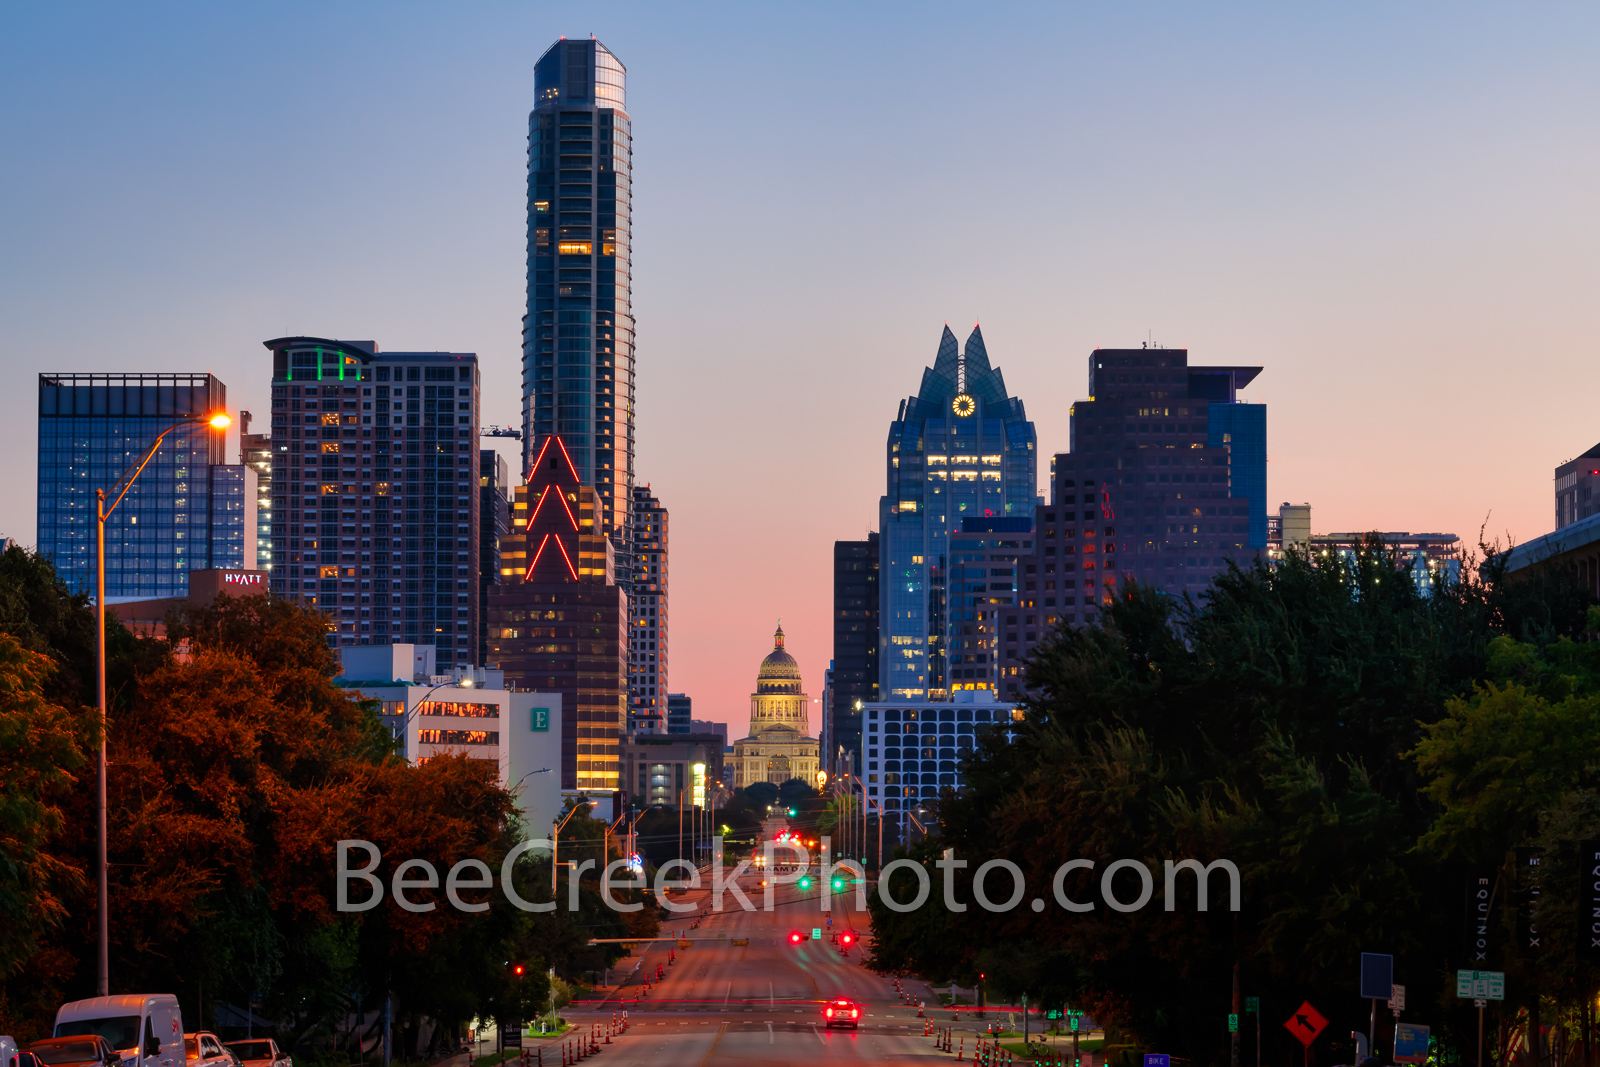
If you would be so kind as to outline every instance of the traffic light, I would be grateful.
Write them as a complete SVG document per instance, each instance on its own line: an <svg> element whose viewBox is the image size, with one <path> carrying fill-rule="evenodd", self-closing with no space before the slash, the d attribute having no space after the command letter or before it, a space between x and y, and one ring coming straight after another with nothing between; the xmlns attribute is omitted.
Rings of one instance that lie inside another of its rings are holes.
<svg viewBox="0 0 1600 1067"><path fill-rule="evenodd" d="M846 932L841 935L841 940L842 944L847 945L851 944L854 939L853 934Z"/></svg>
<svg viewBox="0 0 1600 1067"><path fill-rule="evenodd" d="M831 886L833 891L838 892L843 890L845 884L843 879L837 876L832 879Z"/></svg>
<svg viewBox="0 0 1600 1067"><path fill-rule="evenodd" d="M525 971L525 966L521 963L517 963L513 965L512 972L515 977L520 977L524 975Z"/></svg>
<svg viewBox="0 0 1600 1067"><path fill-rule="evenodd" d="M792 808L788 808L788 814L791 818L796 815L796 809Z"/></svg>
<svg viewBox="0 0 1600 1067"><path fill-rule="evenodd" d="M809 889L811 882L809 876L804 876L798 881L799 888L804 889Z"/></svg>
<svg viewBox="0 0 1600 1067"><path fill-rule="evenodd" d="M800 931L793 931L789 936L789 940L791 944L799 944L805 939Z"/></svg>

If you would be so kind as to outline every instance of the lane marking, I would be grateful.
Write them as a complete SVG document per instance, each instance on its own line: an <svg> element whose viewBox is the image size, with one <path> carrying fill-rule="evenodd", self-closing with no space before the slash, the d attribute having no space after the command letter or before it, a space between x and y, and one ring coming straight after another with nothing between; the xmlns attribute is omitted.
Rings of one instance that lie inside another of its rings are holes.
<svg viewBox="0 0 1600 1067"><path fill-rule="evenodd" d="M706 1052L699 1062L699 1067L707 1067L711 1060L723 1036L727 1032L729 1025L727 1022L723 1022L720 1027L715 1038Z"/></svg>
<svg viewBox="0 0 1600 1067"><path fill-rule="evenodd" d="M767 1021L767 1026L769 1034L769 1044L773 1044L775 1042L775 1038L771 1021Z"/></svg>

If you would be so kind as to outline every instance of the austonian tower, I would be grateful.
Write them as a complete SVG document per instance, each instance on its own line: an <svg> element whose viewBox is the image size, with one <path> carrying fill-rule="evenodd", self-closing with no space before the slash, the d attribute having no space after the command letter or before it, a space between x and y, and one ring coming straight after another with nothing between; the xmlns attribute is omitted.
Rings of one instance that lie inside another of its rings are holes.
<svg viewBox="0 0 1600 1067"><path fill-rule="evenodd" d="M535 106L529 118L527 271L527 304L523 333L523 473L549 436L561 436L582 484L596 488L601 529L617 549L617 580L626 588L631 586L630 514L633 479L634 320L632 316L629 253L631 182L631 124L626 110L624 66L601 43L592 39L556 41L535 64Z"/></svg>

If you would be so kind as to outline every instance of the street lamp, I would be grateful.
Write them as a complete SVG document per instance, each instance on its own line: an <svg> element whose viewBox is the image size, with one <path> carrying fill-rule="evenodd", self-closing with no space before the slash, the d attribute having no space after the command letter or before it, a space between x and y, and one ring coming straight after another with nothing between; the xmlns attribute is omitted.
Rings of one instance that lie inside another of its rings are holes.
<svg viewBox="0 0 1600 1067"><path fill-rule="evenodd" d="M560 831L566 824L575 815L587 805L588 801L586 796L580 798L564 819L557 822L553 821L554 828L551 841L552 845L552 893L556 892L558 887L557 878L558 865L557 858Z"/></svg>
<svg viewBox="0 0 1600 1067"><path fill-rule="evenodd" d="M233 419L223 411L179 420L161 432L141 458L128 468L110 490L116 494L108 508L106 504L107 489L96 489L97 524L96 601L97 646L97 691L101 738L97 762L98 779L97 818L98 966L97 996L109 996L109 935L107 817L107 734L108 730L105 637L106 600L105 583L105 522L119 505L143 470L159 449L165 437L177 428L203 422L214 430L225 431Z"/></svg>

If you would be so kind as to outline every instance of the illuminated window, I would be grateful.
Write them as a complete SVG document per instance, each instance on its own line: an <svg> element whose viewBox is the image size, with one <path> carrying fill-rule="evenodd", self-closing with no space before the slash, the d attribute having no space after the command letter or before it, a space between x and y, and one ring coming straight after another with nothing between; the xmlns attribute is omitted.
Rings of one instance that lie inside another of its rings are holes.
<svg viewBox="0 0 1600 1067"><path fill-rule="evenodd" d="M607 256L612 256L616 255L616 231L612 229L602 230L602 243L601 254Z"/></svg>
<svg viewBox="0 0 1600 1067"><path fill-rule="evenodd" d="M550 209L549 201L534 201L534 209L536 213L548 213Z"/></svg>
<svg viewBox="0 0 1600 1067"><path fill-rule="evenodd" d="M565 241L559 243L558 248L559 252L564 255L589 255L592 251L592 243L585 241Z"/></svg>

